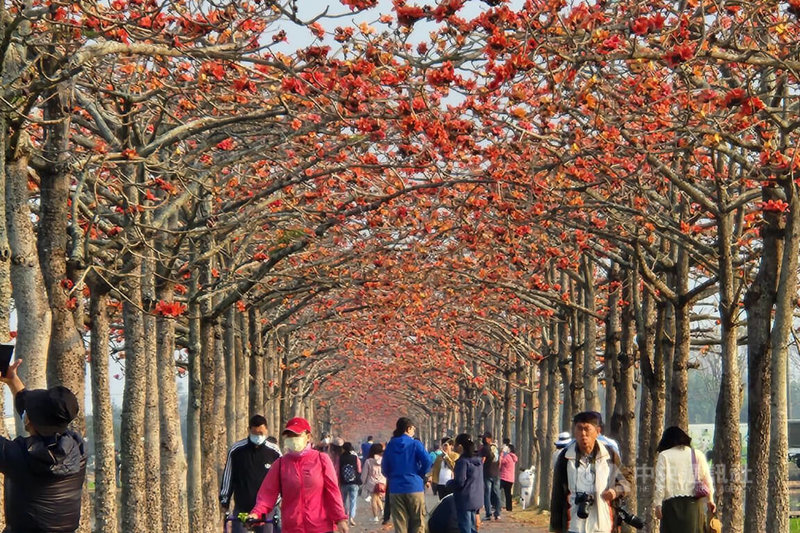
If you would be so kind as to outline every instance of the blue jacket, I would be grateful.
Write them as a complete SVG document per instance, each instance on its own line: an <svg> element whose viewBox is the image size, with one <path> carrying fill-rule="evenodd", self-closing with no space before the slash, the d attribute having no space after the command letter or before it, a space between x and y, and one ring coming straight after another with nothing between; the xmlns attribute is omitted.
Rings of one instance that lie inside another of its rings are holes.
<svg viewBox="0 0 800 533"><path fill-rule="evenodd" d="M482 458L478 456L468 457L461 457L455 462L454 478L448 482L446 487L453 491L456 507L458 511L477 511L484 505L484 486L483 465Z"/></svg>
<svg viewBox="0 0 800 533"><path fill-rule="evenodd" d="M424 492L424 477L432 466L429 455L420 441L415 440L404 434L399 437L393 437L389 442L384 452L381 464L382 471L387 479L390 494L402 494Z"/></svg>

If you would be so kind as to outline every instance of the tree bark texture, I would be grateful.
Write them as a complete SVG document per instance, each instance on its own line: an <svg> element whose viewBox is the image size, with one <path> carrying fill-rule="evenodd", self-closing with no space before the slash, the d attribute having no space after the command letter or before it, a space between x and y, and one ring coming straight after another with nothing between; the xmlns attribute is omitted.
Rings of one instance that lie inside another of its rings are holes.
<svg viewBox="0 0 800 533"><path fill-rule="evenodd" d="M90 361L92 384L92 417L94 437L95 461L95 491L94 512L96 533L117 533L117 474L115 457L116 453L113 426L113 413L110 395L109 370L109 330L107 286L103 283L92 283L90 287L91 356Z"/></svg>

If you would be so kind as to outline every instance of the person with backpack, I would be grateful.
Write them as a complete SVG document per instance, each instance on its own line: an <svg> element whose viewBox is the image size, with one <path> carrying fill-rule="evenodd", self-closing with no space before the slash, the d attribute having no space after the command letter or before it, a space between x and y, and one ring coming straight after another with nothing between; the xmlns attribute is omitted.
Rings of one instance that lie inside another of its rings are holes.
<svg viewBox="0 0 800 533"><path fill-rule="evenodd" d="M85 476L87 455L84 438L68 427L79 412L80 406L75 394L62 385L46 389L27 389L16 373L23 359L17 359L0 377L0 381L8 386L14 402L14 408L21 418L28 435L11 440L0 436L0 473L5 475L4 503L7 532L72 532L78 529L81 520L81 497Z"/></svg>
<svg viewBox="0 0 800 533"><path fill-rule="evenodd" d="M480 450L479 454L483 461L484 501L485 512L487 521L491 520L493 514L495 520L499 520L501 508L500 497L500 462L501 458L500 451L494 441L491 433L487 430L483 436L483 445Z"/></svg>
<svg viewBox="0 0 800 533"><path fill-rule="evenodd" d="M339 460L339 479L342 496L345 509L348 515L350 525L355 525L355 517L356 513L359 488L361 484L361 462L351 442L344 442L342 446L343 450Z"/></svg>
<svg viewBox="0 0 800 533"><path fill-rule="evenodd" d="M325 533L335 531L339 533L349 533L349 526L338 484L338 476L328 455L311 447L311 427L307 419L296 417L288 421L283 432L285 454L274 462L268 472L257 494L255 504L250 513L249 517L258 520L273 510L280 496L283 531L295 533Z"/></svg>

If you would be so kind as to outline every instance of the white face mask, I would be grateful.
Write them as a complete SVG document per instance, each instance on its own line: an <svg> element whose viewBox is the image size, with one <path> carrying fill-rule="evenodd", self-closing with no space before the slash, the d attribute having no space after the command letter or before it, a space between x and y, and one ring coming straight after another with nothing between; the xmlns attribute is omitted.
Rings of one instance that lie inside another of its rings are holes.
<svg viewBox="0 0 800 533"><path fill-rule="evenodd" d="M249 439L254 445L259 446L263 445L266 442L267 436L263 435L255 434L249 434Z"/></svg>
<svg viewBox="0 0 800 533"><path fill-rule="evenodd" d="M374 458L377 464L380 465L382 461L382 456L380 455L375 455Z"/></svg>
<svg viewBox="0 0 800 533"><path fill-rule="evenodd" d="M284 446L287 451L292 452L298 453L302 451L306 448L308 441L307 437L305 435L301 435L296 437L288 437L284 439Z"/></svg>

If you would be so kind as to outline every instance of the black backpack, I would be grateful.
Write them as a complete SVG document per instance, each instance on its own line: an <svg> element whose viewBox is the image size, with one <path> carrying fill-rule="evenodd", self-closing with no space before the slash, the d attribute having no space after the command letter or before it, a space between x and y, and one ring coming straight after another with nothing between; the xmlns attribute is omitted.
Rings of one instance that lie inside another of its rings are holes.
<svg viewBox="0 0 800 533"><path fill-rule="evenodd" d="M347 454L340 457L340 479L343 484L354 484L361 485L361 478L358 472L357 465L357 459L355 455Z"/></svg>

